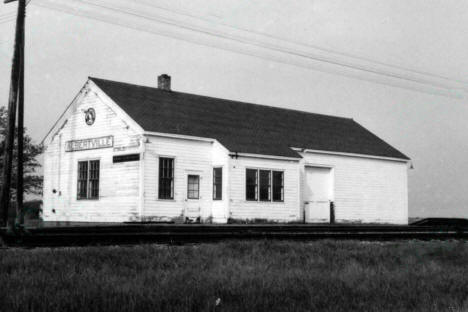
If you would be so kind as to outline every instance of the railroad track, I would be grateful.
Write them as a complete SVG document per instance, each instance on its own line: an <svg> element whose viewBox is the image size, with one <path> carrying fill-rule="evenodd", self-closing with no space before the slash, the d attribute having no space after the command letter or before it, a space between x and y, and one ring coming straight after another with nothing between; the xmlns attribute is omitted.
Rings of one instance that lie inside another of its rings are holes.
<svg viewBox="0 0 468 312"><path fill-rule="evenodd" d="M123 225L101 226L74 226L30 228L20 233L9 233L4 230L0 230L0 235L5 245L10 246L38 247L43 246L75 246L121 244L158 243L173 243L178 244L198 242L211 242L235 239L278 239L301 240L330 239L381 240L381 241L418 239L423 240L440 239L468 239L468 227L452 226L404 226L382 225L315 225L293 224L265 224L261 225L241 224L216 225L210 224L125 224Z"/></svg>

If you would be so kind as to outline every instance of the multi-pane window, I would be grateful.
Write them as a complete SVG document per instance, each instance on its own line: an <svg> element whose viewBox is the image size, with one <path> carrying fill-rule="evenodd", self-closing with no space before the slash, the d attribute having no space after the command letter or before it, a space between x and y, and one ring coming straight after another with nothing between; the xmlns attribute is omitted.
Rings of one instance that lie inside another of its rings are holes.
<svg viewBox="0 0 468 312"><path fill-rule="evenodd" d="M270 201L271 199L271 171L267 170L261 170L259 171L260 175L260 195L259 197L260 201Z"/></svg>
<svg viewBox="0 0 468 312"><path fill-rule="evenodd" d="M273 171L273 201L284 201L284 173L281 171Z"/></svg>
<svg viewBox="0 0 468 312"><path fill-rule="evenodd" d="M78 162L78 181L77 185L78 187L77 194L77 198L80 199L85 199L87 198L88 180L88 161L82 161Z"/></svg>
<svg viewBox="0 0 468 312"><path fill-rule="evenodd" d="M90 161L78 161L78 170L77 193L77 199L99 199L99 188L100 166L100 160L92 160Z"/></svg>
<svg viewBox="0 0 468 312"><path fill-rule="evenodd" d="M174 158L167 158L159 157L159 184L158 197L161 199L174 199Z"/></svg>
<svg viewBox="0 0 468 312"><path fill-rule="evenodd" d="M188 175L188 179L187 196L188 199L199 199L199 179L200 181L199 175Z"/></svg>
<svg viewBox="0 0 468 312"><path fill-rule="evenodd" d="M94 199L98 198L99 196L99 174L100 176L99 167L99 160L94 160L96 161L90 161L89 164L89 198Z"/></svg>
<svg viewBox="0 0 468 312"><path fill-rule="evenodd" d="M216 200L222 200L222 168L213 168L213 199Z"/></svg>
<svg viewBox="0 0 468 312"><path fill-rule="evenodd" d="M247 169L246 172L246 199L249 200L257 200L258 188L258 170L251 169Z"/></svg>
<svg viewBox="0 0 468 312"><path fill-rule="evenodd" d="M280 202L284 201L284 173L281 171L266 170L250 169L246 169L246 199L256 201L276 201Z"/></svg>

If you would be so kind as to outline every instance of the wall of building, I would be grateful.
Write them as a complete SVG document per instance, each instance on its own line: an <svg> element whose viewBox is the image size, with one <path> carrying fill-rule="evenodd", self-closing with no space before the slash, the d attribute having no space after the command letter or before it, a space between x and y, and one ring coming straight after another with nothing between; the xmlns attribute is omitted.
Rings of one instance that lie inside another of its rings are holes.
<svg viewBox="0 0 468 312"><path fill-rule="evenodd" d="M304 180L304 165L310 165L329 166L333 168L334 180L334 191L335 213L336 222L347 223L381 223L408 224L407 166L406 162L356 157L343 156L312 153L300 153L303 157L301 169L301 184ZM304 190L303 183L300 190Z"/></svg>
<svg viewBox="0 0 468 312"><path fill-rule="evenodd" d="M299 161L267 159L268 158L238 157L230 160L229 171L230 217L235 220L248 220L261 219L284 222L302 221L302 216L300 206L300 181L299 177L300 171ZM246 201L246 168L259 169L266 169L284 171L284 202L273 202L251 201Z"/></svg>
<svg viewBox="0 0 468 312"><path fill-rule="evenodd" d="M202 221L225 222L230 218L236 220L250 220L261 219L284 222L302 222L304 217L304 199L305 167L309 165L327 166L333 168L333 199L335 203L335 221L345 223L395 223L404 224L408 222L407 166L406 162L315 153L301 153L303 159L299 161L274 159L267 157L230 157L228 151L218 142L207 139L179 138L162 135L146 135L109 99L92 85L79 95L66 116L48 137L44 157L44 196L43 215L45 221L103 222L183 220L188 209L198 207ZM284 171L284 202L246 201L246 168ZM77 181L78 161L100 159L100 200L77 200ZM175 158L174 199L158 199L159 156ZM65 150L67 141L95 138L113 135L113 147L69 152ZM213 167L223 167L223 200L213 200ZM187 177L190 173L200 176L200 198L196 200L187 200ZM113 163L113 156L136 153L141 155L141 161ZM86 124L84 111L94 107L97 118L92 126Z"/></svg>
<svg viewBox="0 0 468 312"><path fill-rule="evenodd" d="M223 165L223 157L219 156L220 150L214 153L213 142L158 136L149 136L145 148L145 160L144 185L145 189L143 218L149 220L175 220L184 217L188 208L199 207L202 219L206 220L212 217L212 187L213 163ZM174 158L174 199L158 199L159 167L159 157L167 157ZM200 200L191 200L187 199L187 174L200 175Z"/></svg>
<svg viewBox="0 0 468 312"><path fill-rule="evenodd" d="M139 181L138 177L140 161L113 164L113 156L121 154L138 153L140 149L140 134L117 115L116 111L92 90L85 94L81 94L71 108L71 113L66 120L62 120L62 125L51 134L50 141L46 142L46 150L44 156L44 163L43 216L45 221L109 222L118 222L136 220L139 215ZM100 193L99 200L77 200L77 179L78 161L100 159ZM66 141L101 137L113 135L114 141L114 147L83 151L65 152ZM96 121L90 126L86 124L84 111L89 108L94 108L96 112Z"/></svg>

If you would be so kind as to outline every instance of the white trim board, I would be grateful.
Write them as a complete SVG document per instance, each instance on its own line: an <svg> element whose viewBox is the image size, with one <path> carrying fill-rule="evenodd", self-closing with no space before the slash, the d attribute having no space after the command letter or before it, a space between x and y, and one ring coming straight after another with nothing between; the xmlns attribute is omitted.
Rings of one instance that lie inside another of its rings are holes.
<svg viewBox="0 0 468 312"><path fill-rule="evenodd" d="M291 148L294 150L299 152L308 153L324 154L351 157L358 157L363 158L378 159L385 160L402 162L407 163L411 162L411 160L407 159L380 156L371 155L352 153L340 152L326 151L309 149L295 148Z"/></svg>
<svg viewBox="0 0 468 312"><path fill-rule="evenodd" d="M174 134L158 132L144 131L144 135L150 136L165 137L172 138L189 140L198 141L210 142L212 143L216 141L215 139L186 135Z"/></svg>
<svg viewBox="0 0 468 312"><path fill-rule="evenodd" d="M269 155L260 154L244 153L235 153L232 152L228 155L231 157L237 157L235 156L242 157L261 158L268 159L287 160L291 161L295 161L299 162L302 158L303 157L296 157L298 158L292 157L281 156Z"/></svg>

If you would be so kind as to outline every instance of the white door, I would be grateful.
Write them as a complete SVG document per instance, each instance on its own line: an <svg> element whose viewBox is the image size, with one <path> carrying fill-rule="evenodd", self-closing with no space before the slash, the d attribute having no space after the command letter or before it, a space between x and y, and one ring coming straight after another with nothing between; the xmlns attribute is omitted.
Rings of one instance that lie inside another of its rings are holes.
<svg viewBox="0 0 468 312"><path fill-rule="evenodd" d="M330 222L330 202L332 199L333 193L332 172L332 168L320 167L306 167L305 172L305 190L304 195L305 207L304 205L305 213L305 220L309 223L326 223Z"/></svg>
<svg viewBox="0 0 468 312"><path fill-rule="evenodd" d="M200 221L201 214L200 193L200 174L195 174L189 173L191 174L187 174L187 185L186 200L185 215L186 221L193 222Z"/></svg>
<svg viewBox="0 0 468 312"><path fill-rule="evenodd" d="M213 168L212 199L212 223L227 223L226 212L226 202L227 201L223 200L225 195L223 191L223 169L224 168L220 167Z"/></svg>

